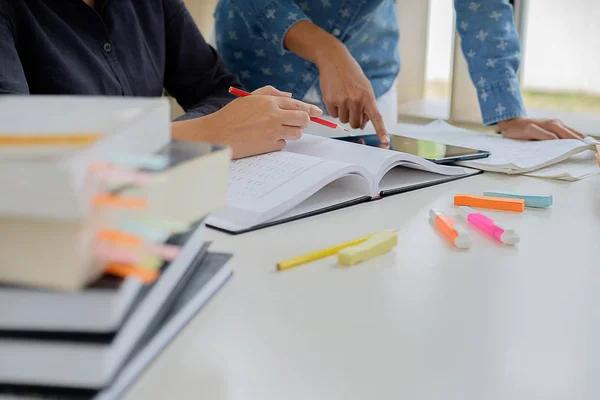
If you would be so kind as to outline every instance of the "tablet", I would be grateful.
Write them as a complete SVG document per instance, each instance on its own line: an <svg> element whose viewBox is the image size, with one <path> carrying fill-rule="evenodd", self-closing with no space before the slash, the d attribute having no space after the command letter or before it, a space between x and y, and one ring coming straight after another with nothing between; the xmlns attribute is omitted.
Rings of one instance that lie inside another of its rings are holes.
<svg viewBox="0 0 600 400"><path fill-rule="evenodd" d="M449 145L423 140L415 139L397 135L390 135L391 143L390 150L413 154L429 160L438 164L450 164L455 162L485 158L491 154L487 151ZM337 137L335 139L377 147L382 147L377 136L373 133L368 135Z"/></svg>
<svg viewBox="0 0 600 400"><path fill-rule="evenodd" d="M391 141L391 150L414 154L439 164L443 164L454 163L460 161L479 159L488 157L491 154L487 151L449 145L423 140L394 135L390 135Z"/></svg>

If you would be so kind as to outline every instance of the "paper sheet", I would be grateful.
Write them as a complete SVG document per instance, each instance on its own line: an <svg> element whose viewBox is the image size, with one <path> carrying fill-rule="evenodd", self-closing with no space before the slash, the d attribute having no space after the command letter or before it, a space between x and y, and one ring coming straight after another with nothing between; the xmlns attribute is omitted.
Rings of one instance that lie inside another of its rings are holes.
<svg viewBox="0 0 600 400"><path fill-rule="evenodd" d="M575 181L599 174L600 174L600 168L597 163L595 156L595 152L591 151L586 151L576 155L560 163L526 174L524 175L535 177L550 179L570 181Z"/></svg>
<svg viewBox="0 0 600 400"><path fill-rule="evenodd" d="M455 127L442 121L437 121L422 127L416 127L398 132L400 135L458 146L487 150L492 153L488 158L464 162L461 165L504 173L517 173L530 172L545 166L549 163L555 162L588 149L590 144L583 141L575 140L533 141L520 141L503 138L502 136L478 133Z"/></svg>

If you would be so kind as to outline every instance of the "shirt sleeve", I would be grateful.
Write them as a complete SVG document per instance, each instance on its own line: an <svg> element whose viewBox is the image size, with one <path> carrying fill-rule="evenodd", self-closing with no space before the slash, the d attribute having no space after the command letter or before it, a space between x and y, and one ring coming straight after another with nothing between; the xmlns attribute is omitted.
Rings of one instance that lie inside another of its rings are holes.
<svg viewBox="0 0 600 400"><path fill-rule="evenodd" d="M264 40L272 46L281 55L285 54L286 50L284 46L284 38L290 28L300 21L305 20L310 20L303 10L303 8L309 7L307 2L301 7L291 0L230 0L230 4L239 14L247 26L248 30L255 38L259 38Z"/></svg>
<svg viewBox="0 0 600 400"><path fill-rule="evenodd" d="M14 29L11 20L8 15L0 11L0 94L29 94L29 89L27 81L16 46L16 41Z"/></svg>
<svg viewBox="0 0 600 400"><path fill-rule="evenodd" d="M461 47L467 62L471 78L476 87L484 125L490 125L500 121L526 115L519 87L517 76L520 60L520 44L518 34L514 25L512 7L507 0L481 0L477 1L461 0L455 0L456 18L457 29L461 39Z"/></svg>
<svg viewBox="0 0 600 400"><path fill-rule="evenodd" d="M195 23L191 15L181 0L163 0L165 15L166 43L166 59L164 85L167 92L172 95L186 112L179 120L191 119L210 114L220 109L235 98L228 90L230 86L241 88L240 83L234 75L226 71L223 61L214 49L206 42Z"/></svg>

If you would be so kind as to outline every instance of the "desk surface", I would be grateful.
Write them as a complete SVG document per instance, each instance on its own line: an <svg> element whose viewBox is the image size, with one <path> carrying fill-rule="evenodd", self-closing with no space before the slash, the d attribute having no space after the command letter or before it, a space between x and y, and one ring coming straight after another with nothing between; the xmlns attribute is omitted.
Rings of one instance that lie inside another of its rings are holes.
<svg viewBox="0 0 600 400"><path fill-rule="evenodd" d="M559 183L530 178L486 174L239 236L230 236L212 231L213 249L235 252L234 277L198 315L130 390L126 399L295 400L364 400L368 399L447 400L590 400L600 398L600 178L594 177L577 183ZM428 223L428 209L438 206L452 212L452 195L461 192L477 194L487 189L554 194L554 206L547 210L527 210L524 214L486 213L499 222L515 227L522 240L516 248L503 247L472 230L474 247L464 252L449 247ZM337 267L333 257L280 273L274 272L277 260L385 228L401 228L396 251L354 267Z"/></svg>

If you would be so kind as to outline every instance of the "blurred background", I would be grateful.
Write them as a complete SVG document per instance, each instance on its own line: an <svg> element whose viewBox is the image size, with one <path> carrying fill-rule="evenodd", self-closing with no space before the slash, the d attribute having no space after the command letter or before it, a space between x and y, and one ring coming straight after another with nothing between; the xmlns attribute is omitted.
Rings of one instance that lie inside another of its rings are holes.
<svg viewBox="0 0 600 400"><path fill-rule="evenodd" d="M596 129L600 124L600 30L600 2L593 0L514 0L515 13L522 40L521 83L524 99L530 115L542 117L558 117L568 122L576 120L576 124L588 124L582 130ZM453 0L397 0L401 27L401 53L403 60L403 68L398 85L400 118L404 120L426 120L442 119L457 123L481 124L475 93L466 70L466 65L462 59L454 29ZM218 0L185 0L192 14L203 33L208 36L213 26L213 12Z"/></svg>

